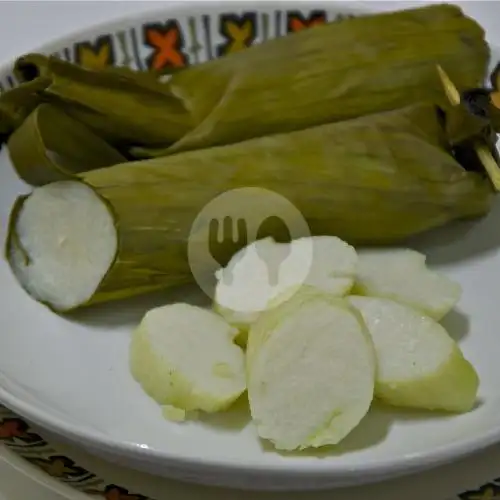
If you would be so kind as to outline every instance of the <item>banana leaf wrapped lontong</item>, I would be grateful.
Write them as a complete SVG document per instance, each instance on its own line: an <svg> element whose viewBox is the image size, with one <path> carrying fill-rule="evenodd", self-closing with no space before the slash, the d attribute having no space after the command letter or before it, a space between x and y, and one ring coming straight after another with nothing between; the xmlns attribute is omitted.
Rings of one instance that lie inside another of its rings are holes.
<svg viewBox="0 0 500 500"><path fill-rule="evenodd" d="M313 234L333 234L354 244L362 243L381 244L394 242L457 219L480 216L488 212L495 193L484 171L467 171L450 153L446 133L445 115L433 105L422 103L395 110L283 134L277 134L228 145L135 162L128 162L79 174L75 180L59 181L35 188L31 194L19 198L12 210L6 253L10 266L22 286L34 297L57 311L67 311L95 303L114 300L193 281L187 251L188 239L206 247L214 236L209 230L209 220L190 236L192 224L203 207L221 193L235 188L252 186L267 189L286 197L302 212ZM269 216L270 207L256 202L249 213L258 221ZM217 262L229 259L222 245ZM207 261L207 272L213 271Z"/></svg>
<svg viewBox="0 0 500 500"><path fill-rule="evenodd" d="M38 80L36 94L40 101L63 107L65 113L91 130L128 158L153 157L242 141L247 139L296 130L398 108L418 102L434 103L446 111L450 108L435 68L440 64L460 90L476 87L482 84L486 76L490 54L482 28L455 6L443 4L387 13L372 14L316 27L250 47L243 51L175 72L167 83L162 83L153 75L117 68L90 70L50 57L34 54L21 57L16 66L19 77L25 80L27 95L33 99L29 91ZM455 119L456 109L447 119L447 136L452 144L478 132L485 120ZM34 133L11 127L11 133L18 129L20 137L8 144L15 167L21 141ZM0 103L11 99L8 91L0 97Z"/></svg>
<svg viewBox="0 0 500 500"><path fill-rule="evenodd" d="M194 117L195 128L168 149L150 152L152 156L228 143L272 133L296 130L319 124L340 121L364 115L397 108L421 101L432 102L446 111L451 109L434 68L440 64L460 90L482 84L487 75L490 51L484 37L484 31L477 22L466 16L455 6L443 4L393 12L367 15L321 26L263 44L174 74L168 84L174 94L180 97ZM459 142L471 132L450 118L447 123L447 133L451 143Z"/></svg>

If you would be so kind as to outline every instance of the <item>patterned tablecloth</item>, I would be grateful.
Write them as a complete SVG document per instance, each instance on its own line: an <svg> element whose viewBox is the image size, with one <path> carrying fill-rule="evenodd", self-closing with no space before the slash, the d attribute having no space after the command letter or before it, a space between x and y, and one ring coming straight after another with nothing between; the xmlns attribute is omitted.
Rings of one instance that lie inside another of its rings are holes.
<svg viewBox="0 0 500 500"><path fill-rule="evenodd" d="M201 500L199 487L190 495L188 491L189 486L182 485L181 491L165 491L167 483L176 484L175 482L157 479L161 496L152 497L130 490L130 485L124 486L118 481L111 481L111 477L124 477L126 482L130 482L130 475L134 476L134 472L109 465L103 468L111 470L110 474L97 475L87 467L82 466L80 460L87 454L75 451L73 455L67 446L51 444L21 418L0 405L0 441L11 450L24 459L47 474L80 492L95 498L102 498L106 500L179 500L188 500L186 493L193 500ZM399 479L394 482L364 487L366 491L374 492L371 500L500 500L500 446L473 457L427 474ZM337 500L363 500L367 497L358 489L351 495L347 489L338 494L334 492L317 494L319 500L324 500L328 497ZM151 480L137 472L138 481L132 477L132 483L147 485ZM254 493L243 496L266 496L265 500L271 500L267 494ZM101 461L86 456L83 461L89 463ZM295 500L295 494L286 494L288 500ZM213 490L206 500L214 499ZM312 499L316 494L309 493L308 497ZM406 490L403 497L401 486ZM2 492L0 488L0 500L4 500L1 496ZM494 477L497 470L499 477ZM459 491L454 491L455 484ZM228 491L227 498L232 496Z"/></svg>

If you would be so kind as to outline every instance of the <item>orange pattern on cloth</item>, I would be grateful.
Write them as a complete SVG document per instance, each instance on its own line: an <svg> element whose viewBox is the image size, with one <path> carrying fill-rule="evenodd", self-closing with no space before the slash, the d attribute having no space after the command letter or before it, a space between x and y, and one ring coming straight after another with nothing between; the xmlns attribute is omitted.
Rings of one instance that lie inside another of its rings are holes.
<svg viewBox="0 0 500 500"><path fill-rule="evenodd" d="M313 11L307 16L306 16L298 12L289 12L287 19L287 31L293 33L298 32L303 30L309 28L316 26L325 24L327 20L326 12L322 11Z"/></svg>
<svg viewBox="0 0 500 500"><path fill-rule="evenodd" d="M154 52L149 59L148 64L151 69L159 70L168 67L184 67L187 63L187 59L182 50L183 42L182 34L178 25L176 22L169 22L164 26L157 24L144 26L144 36L146 44L153 48Z"/></svg>

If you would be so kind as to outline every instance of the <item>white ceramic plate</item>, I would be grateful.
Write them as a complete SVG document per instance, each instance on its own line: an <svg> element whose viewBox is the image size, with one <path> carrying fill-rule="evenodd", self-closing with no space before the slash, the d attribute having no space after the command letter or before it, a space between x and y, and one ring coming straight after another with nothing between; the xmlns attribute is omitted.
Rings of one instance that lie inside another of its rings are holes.
<svg viewBox="0 0 500 500"><path fill-rule="evenodd" d="M444 270L461 283L465 291L459 312L452 313L447 320L450 331L459 337L465 354L476 366L482 381L479 407L468 415L450 418L375 410L338 450L343 453L286 457L261 448L245 410L234 412L230 422L214 417L201 422L178 425L164 421L156 404L145 396L128 372L128 346L131 328L136 325L146 307L174 299L189 300L185 293L138 300L88 311L71 320L58 317L28 297L14 280L5 262L0 265L0 309L3 325L0 343L0 400L20 414L65 440L77 443L93 453L131 467L190 481L246 488L273 489L313 489L370 482L427 468L465 455L500 440L500 393L497 383L500 367L496 361L500 351L496 328L500 315L496 302L496 277L499 273L500 205L485 219L468 225L453 226L414 244L429 254L430 263ZM233 22L234 18L220 16L228 13L247 16L255 26L255 42L284 33L287 26L303 26L309 19L330 20L353 9L339 4L301 6L280 4L261 5L257 10L253 4L174 8L102 26L36 50L60 55L71 60L89 60L122 63L141 68L160 52L142 42L144 34L152 25L169 20L168 29L178 29L188 49L195 38L202 48L197 52L188 52L190 58L203 60L224 42L220 29L220 22ZM5 238L7 217L15 197L28 189L16 177L3 150L1 158L0 188L1 238ZM0 84L6 88L14 83L9 66L0 69Z"/></svg>

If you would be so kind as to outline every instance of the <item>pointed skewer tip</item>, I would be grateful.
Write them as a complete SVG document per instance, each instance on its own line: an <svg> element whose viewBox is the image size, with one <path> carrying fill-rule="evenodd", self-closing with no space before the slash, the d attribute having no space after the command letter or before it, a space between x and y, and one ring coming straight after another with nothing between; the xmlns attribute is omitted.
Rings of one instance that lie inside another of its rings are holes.
<svg viewBox="0 0 500 500"><path fill-rule="evenodd" d="M438 74L443 85L446 95L452 106L458 106L461 102L461 97L460 93L447 74L444 70L441 65L437 64L437 68Z"/></svg>

